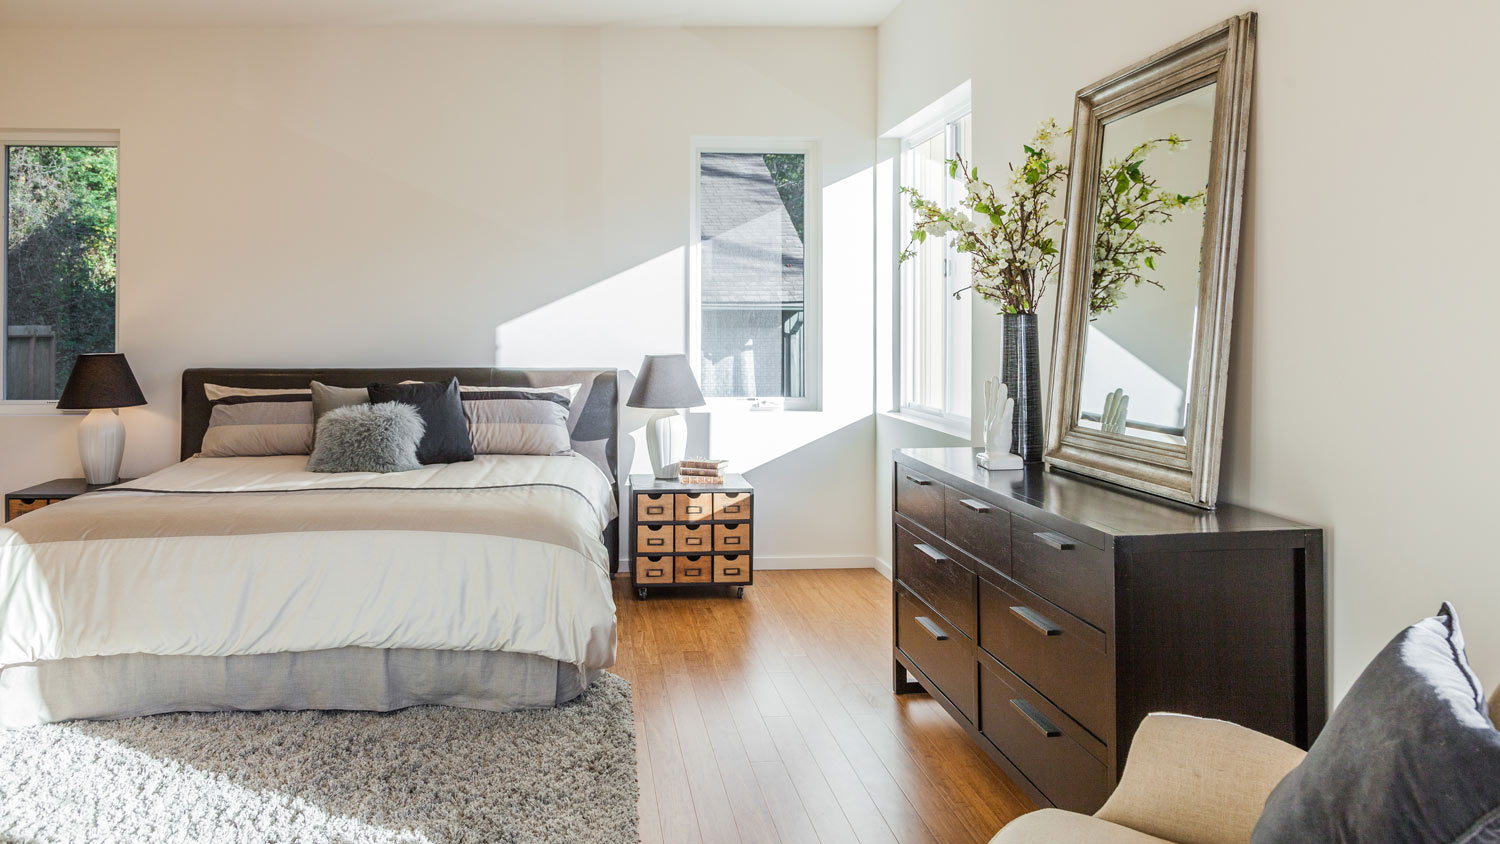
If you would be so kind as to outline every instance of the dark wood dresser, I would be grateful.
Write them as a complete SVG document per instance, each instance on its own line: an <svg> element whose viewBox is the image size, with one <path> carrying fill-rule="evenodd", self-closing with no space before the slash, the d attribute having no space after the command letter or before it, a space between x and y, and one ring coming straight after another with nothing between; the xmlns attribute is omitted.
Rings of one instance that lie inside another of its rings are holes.
<svg viewBox="0 0 1500 844"><path fill-rule="evenodd" d="M1123 768L1131 737L1144 715L1161 710L1229 720L1306 748L1326 719L1324 574L1321 531L1231 504L1204 511L1042 467L993 474L974 464L975 448L898 450L893 477L894 688L897 694L927 690L1038 804L1091 813L1105 802Z"/></svg>

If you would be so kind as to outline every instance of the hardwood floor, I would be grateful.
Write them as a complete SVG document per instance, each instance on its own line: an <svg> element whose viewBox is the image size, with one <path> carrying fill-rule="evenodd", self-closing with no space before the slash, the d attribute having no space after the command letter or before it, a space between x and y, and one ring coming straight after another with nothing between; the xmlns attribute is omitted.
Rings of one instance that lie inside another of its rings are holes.
<svg viewBox="0 0 1500 844"><path fill-rule="evenodd" d="M923 694L896 696L891 693L891 591L889 581L872 569L805 571L757 571L743 601L719 591L660 593L638 602L625 575L614 583L619 622L618 674L633 683L643 842L678 842L986 842L1005 822L1035 807L967 737L938 704Z"/></svg>

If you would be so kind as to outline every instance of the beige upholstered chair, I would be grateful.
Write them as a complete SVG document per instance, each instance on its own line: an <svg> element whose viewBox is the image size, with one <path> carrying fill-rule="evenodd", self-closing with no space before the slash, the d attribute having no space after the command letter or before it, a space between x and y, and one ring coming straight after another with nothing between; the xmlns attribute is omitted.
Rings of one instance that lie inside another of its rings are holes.
<svg viewBox="0 0 1500 844"><path fill-rule="evenodd" d="M1005 827L990 844L1247 844L1270 790L1306 755L1296 747L1231 723L1179 715L1157 714L1146 717L1133 740L1126 768L1114 794L1093 817L1049 808L1022 816ZM1490 697L1490 718L1500 723L1500 691Z"/></svg>

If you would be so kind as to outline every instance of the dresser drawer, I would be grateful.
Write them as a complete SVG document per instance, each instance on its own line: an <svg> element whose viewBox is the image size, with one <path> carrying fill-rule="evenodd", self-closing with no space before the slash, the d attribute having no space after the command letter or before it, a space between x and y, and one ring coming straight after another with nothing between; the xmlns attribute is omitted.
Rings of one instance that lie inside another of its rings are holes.
<svg viewBox="0 0 1500 844"><path fill-rule="evenodd" d="M1097 737L1105 737L1113 719L1113 688L1105 634L1011 583L1006 583L997 576L986 575L979 578L979 645Z"/></svg>
<svg viewBox="0 0 1500 844"><path fill-rule="evenodd" d="M897 646L939 689L950 702L972 722L976 715L976 669L972 641L950 625L942 616L903 590L897 589Z"/></svg>
<svg viewBox="0 0 1500 844"><path fill-rule="evenodd" d="M944 486L933 479L896 463L896 510L917 521L941 536L944 532Z"/></svg>
<svg viewBox="0 0 1500 844"><path fill-rule="evenodd" d="M929 604L967 636L975 631L976 576L963 565L941 545L927 542L899 525L896 529L896 577L903 585Z"/></svg>
<svg viewBox="0 0 1500 844"><path fill-rule="evenodd" d="M728 521L747 521L751 519L752 494L747 492L737 493L713 493L713 519Z"/></svg>
<svg viewBox="0 0 1500 844"><path fill-rule="evenodd" d="M1112 559L1107 552L1015 515L1012 519L1012 577L1023 586L1102 630L1109 629L1113 616L1112 602L1114 573Z"/></svg>
<svg viewBox="0 0 1500 844"><path fill-rule="evenodd" d="M680 555L675 557L675 583L707 583L712 582L712 556L705 554L700 555Z"/></svg>
<svg viewBox="0 0 1500 844"><path fill-rule="evenodd" d="M674 534L672 525L643 525L637 525L636 554L641 555L653 555L671 553L674 549Z"/></svg>
<svg viewBox="0 0 1500 844"><path fill-rule="evenodd" d="M674 496L670 493L637 493L636 498L636 519L637 523L652 522L668 522L674 519Z"/></svg>
<svg viewBox="0 0 1500 844"><path fill-rule="evenodd" d="M1008 576L1011 570L1011 518L1008 512L994 505L969 496L953 488L945 488L945 538L951 543Z"/></svg>
<svg viewBox="0 0 1500 844"><path fill-rule="evenodd" d="M1090 814L1102 806L1111 791L1107 765L1087 747L1104 756L1104 747L1044 699L1036 695L1005 668L987 657L981 656L978 667L981 705L979 730L1058 808Z"/></svg>
<svg viewBox="0 0 1500 844"><path fill-rule="evenodd" d="M636 584L648 584L669 583L673 582L674 572L674 558L670 556L637 556L634 561Z"/></svg>
<svg viewBox="0 0 1500 844"><path fill-rule="evenodd" d="M713 556L713 580L717 583L748 583L751 577L750 556L746 554L730 554Z"/></svg>
<svg viewBox="0 0 1500 844"><path fill-rule="evenodd" d="M710 519L713 511L713 493L676 493L675 498L675 521L701 521Z"/></svg>
<svg viewBox="0 0 1500 844"><path fill-rule="evenodd" d="M751 527L748 522L738 524L719 524L713 526L713 536L712 549L716 552L749 552L751 543Z"/></svg>
<svg viewBox="0 0 1500 844"><path fill-rule="evenodd" d="M713 528L707 524L679 524L674 526L675 533L674 550L678 553L706 553L713 548Z"/></svg>

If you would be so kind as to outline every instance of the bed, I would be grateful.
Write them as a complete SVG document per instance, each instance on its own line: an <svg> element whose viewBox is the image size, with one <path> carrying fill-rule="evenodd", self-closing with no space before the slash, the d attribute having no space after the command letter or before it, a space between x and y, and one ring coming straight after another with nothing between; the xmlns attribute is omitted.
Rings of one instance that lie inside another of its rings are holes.
<svg viewBox="0 0 1500 844"><path fill-rule="evenodd" d="M139 480L25 514L0 531L0 725L11 727L79 718L116 718L171 711L322 709L392 710L420 704L442 704L500 711L554 705L576 697L615 657L616 631L611 589L618 526L615 463L618 399L615 371L470 369L288 370L193 369L183 373L182 461ZM204 384L254 389L301 388L313 380L343 387L406 380L445 380L456 375L463 385L543 387L582 384L567 418L573 454L554 456L479 455L472 461L385 475L307 473L305 456L197 458L210 415Z"/></svg>

